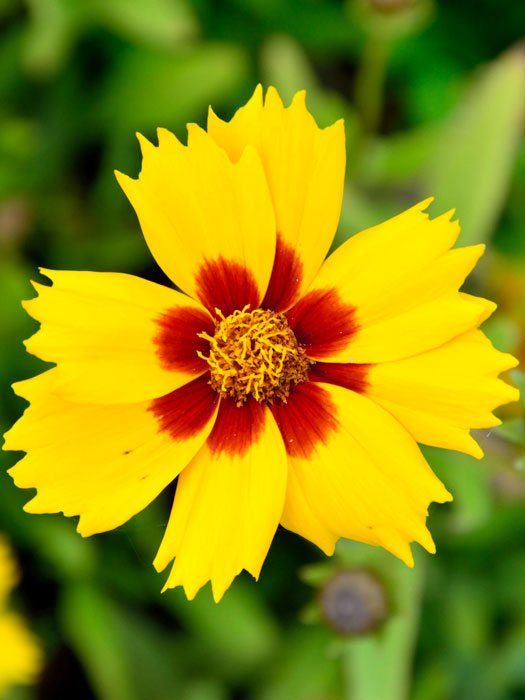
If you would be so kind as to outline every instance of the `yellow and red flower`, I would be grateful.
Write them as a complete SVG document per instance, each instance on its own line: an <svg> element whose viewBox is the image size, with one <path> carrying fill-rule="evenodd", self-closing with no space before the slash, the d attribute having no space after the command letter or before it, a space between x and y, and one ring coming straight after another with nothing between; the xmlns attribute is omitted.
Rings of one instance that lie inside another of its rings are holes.
<svg viewBox="0 0 525 700"><path fill-rule="evenodd" d="M517 364L512 356L496 351L477 326L496 308L491 302L458 291L483 251L483 245L452 249L460 229L449 213L431 220L423 211L430 200L351 238L324 261L336 230L342 201L345 161L343 122L319 130L298 92L288 109L271 87L264 98L260 87L228 123L210 111L207 131L189 124L187 147L168 131L160 128L158 148L139 136L144 160L138 180L116 174L134 207L150 250L163 270L182 292L128 275L90 272L44 271L54 285L35 284L39 296L24 305L42 327L26 344L28 351L57 366L14 387L32 404L6 437L6 448L28 453L10 472L18 486L39 490L25 508L32 513L57 512L80 516L78 530L83 536L115 528L141 510L178 476L172 513L154 565L160 571L175 559L165 587L183 585L190 599L210 579L217 600L243 568L257 577L279 522L331 554L340 536L382 546L412 566L411 541L436 549L425 524L429 503L452 498L423 458L416 442L459 450L480 458L482 453L468 430L499 424L491 410L517 398L517 391L497 378L498 373Z"/></svg>

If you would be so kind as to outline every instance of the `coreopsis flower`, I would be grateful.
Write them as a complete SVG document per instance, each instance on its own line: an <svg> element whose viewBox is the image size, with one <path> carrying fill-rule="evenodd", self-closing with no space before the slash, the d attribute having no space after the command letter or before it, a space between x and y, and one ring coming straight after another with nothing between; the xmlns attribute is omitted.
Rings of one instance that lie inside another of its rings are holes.
<svg viewBox="0 0 525 700"><path fill-rule="evenodd" d="M7 604L9 595L17 583L19 577L19 573L6 539L0 533L0 689L0 697L10 686L18 684L29 684L34 682L41 666L41 652L37 642L20 615L8 609Z"/></svg>
<svg viewBox="0 0 525 700"><path fill-rule="evenodd" d="M32 405L7 435L6 448L28 453L10 472L18 486L38 490L25 509L32 513L57 512L79 516L78 530L83 536L116 528L141 510L178 476L172 512L154 564L159 571L175 560L165 587L182 585L190 599L210 579L217 601L242 568L257 577L279 523L332 554L337 538L345 537L384 547L411 566L413 540L432 552L436 549L425 524L429 503L452 498L426 463L416 442L464 451L479 458L482 453L468 429L497 425L492 409L517 397L517 391L497 378L498 373L517 364L511 356L496 351L477 326L496 308L492 302L457 291L483 251L483 245L452 249L460 230L450 213L431 219L423 212L429 200L350 239L324 261L336 231L342 201L345 159L343 122L319 130L299 92L287 109L271 87L264 100L260 86L247 104L225 123L210 110L207 131L189 124L187 147L165 128L158 131L158 147L139 135L144 160L138 180L117 173L118 180L134 207L153 257L180 291L124 274L43 270L54 285L34 284L39 296L24 305L42 328L25 343L30 352L57 366L14 387Z"/></svg>

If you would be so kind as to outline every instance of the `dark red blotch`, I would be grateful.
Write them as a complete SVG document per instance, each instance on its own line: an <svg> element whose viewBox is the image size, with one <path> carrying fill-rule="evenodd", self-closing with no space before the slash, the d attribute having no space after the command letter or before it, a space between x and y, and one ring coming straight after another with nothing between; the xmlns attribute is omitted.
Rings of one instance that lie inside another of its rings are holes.
<svg viewBox="0 0 525 700"><path fill-rule="evenodd" d="M312 382L303 382L294 388L287 399L287 404L277 399L272 406L272 412L282 435L287 452L290 456L308 459L314 454L319 444L326 444L331 434L338 429L337 410L326 390Z"/></svg>
<svg viewBox="0 0 525 700"><path fill-rule="evenodd" d="M159 330L154 340L157 348L157 354L164 368L194 374L201 373L207 369L207 363L197 356L197 351L201 351L206 356L209 352L209 341L199 338L197 334L204 331L213 336L214 332L214 322L205 311L191 307L178 307L163 312L157 320Z"/></svg>
<svg viewBox="0 0 525 700"><path fill-rule="evenodd" d="M196 275L197 295L202 304L214 315L216 307L226 316L249 304L252 310L259 307L260 296L257 284L254 276L245 266L237 262L220 257L216 260L203 262Z"/></svg>
<svg viewBox="0 0 525 700"><path fill-rule="evenodd" d="M194 436L204 428L212 416L219 400L219 396L208 384L209 377L207 372L206 374L165 395L152 401L149 409L157 418L159 425L159 430L167 432L174 441L182 441Z"/></svg>
<svg viewBox="0 0 525 700"><path fill-rule="evenodd" d="M292 246L286 243L280 233L277 233L275 257L271 276L264 300L261 305L263 309L270 309L278 312L289 308L294 301L303 278L303 265Z"/></svg>
<svg viewBox="0 0 525 700"><path fill-rule="evenodd" d="M369 364L339 363L334 363L316 362L309 371L309 377L312 382L322 382L337 385L351 390L358 393L364 393L368 385L367 375L370 369L373 365Z"/></svg>
<svg viewBox="0 0 525 700"><path fill-rule="evenodd" d="M242 457L260 438L264 428L266 407L250 397L244 404L238 407L232 398L222 398L216 422L207 443L212 453L217 455L224 452L230 456L237 456Z"/></svg>
<svg viewBox="0 0 525 700"><path fill-rule="evenodd" d="M356 308L342 301L337 291L333 289L314 290L306 294L287 314L288 323L294 332L300 344L305 347L307 354L311 354L318 358L327 357L344 349L359 327L355 318Z"/></svg>

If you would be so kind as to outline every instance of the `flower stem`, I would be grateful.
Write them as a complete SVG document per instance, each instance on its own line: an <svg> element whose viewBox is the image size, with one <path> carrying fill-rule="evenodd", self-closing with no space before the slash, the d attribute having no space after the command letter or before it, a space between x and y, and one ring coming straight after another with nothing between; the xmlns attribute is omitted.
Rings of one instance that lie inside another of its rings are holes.
<svg viewBox="0 0 525 700"><path fill-rule="evenodd" d="M365 135L370 135L377 131L380 121L383 108L384 85L387 67L392 42L385 36L379 33L375 33L370 36L364 49L356 78L355 89L355 104L361 119L362 128Z"/></svg>
<svg viewBox="0 0 525 700"><path fill-rule="evenodd" d="M343 657L344 700L406 700L409 696L412 659L418 630L423 586L424 566L423 557L419 557L414 569L410 569L400 562L392 561L391 581L392 614L383 627L374 635L348 641Z"/></svg>

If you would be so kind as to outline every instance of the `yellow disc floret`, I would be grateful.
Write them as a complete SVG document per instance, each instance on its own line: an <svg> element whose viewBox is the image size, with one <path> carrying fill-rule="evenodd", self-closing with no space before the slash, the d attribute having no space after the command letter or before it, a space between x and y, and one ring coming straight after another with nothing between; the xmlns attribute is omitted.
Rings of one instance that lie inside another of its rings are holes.
<svg viewBox="0 0 525 700"><path fill-rule="evenodd" d="M261 309L249 311L249 305L226 317L217 309L216 329L213 336L204 332L198 335L210 342L210 351L208 357L199 351L198 355L207 361L211 374L210 385L223 396L228 396L236 400L237 405L241 405L251 396L259 402L269 401L276 397L285 401L290 391L291 386L305 380L311 363L288 324L285 314Z"/></svg>

